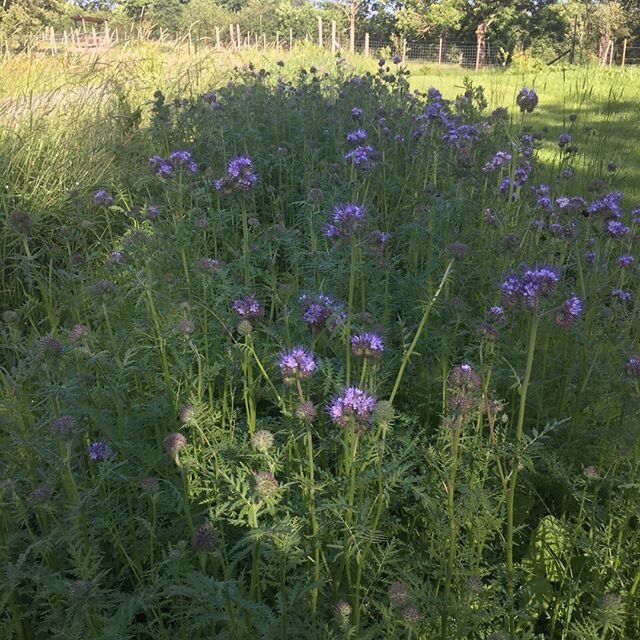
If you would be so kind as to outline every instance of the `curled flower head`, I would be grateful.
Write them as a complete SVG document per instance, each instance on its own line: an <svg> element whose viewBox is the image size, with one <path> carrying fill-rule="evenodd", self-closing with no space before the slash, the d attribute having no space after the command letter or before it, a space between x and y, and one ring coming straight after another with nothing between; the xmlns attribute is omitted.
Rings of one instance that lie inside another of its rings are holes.
<svg viewBox="0 0 640 640"><path fill-rule="evenodd" d="M524 86L519 92L516 98L516 103L520 109L522 113L526 112L529 113L533 112L539 101L537 93L532 89L528 89Z"/></svg>
<svg viewBox="0 0 640 640"><path fill-rule="evenodd" d="M44 358L56 358L62 355L64 349L62 343L51 335L43 335L37 341L37 350L39 355Z"/></svg>
<svg viewBox="0 0 640 640"><path fill-rule="evenodd" d="M268 471L262 471L254 473L253 478L254 491L257 497L263 498L275 495L278 491L280 486L278 481L273 473Z"/></svg>
<svg viewBox="0 0 640 640"><path fill-rule="evenodd" d="M359 431L367 429L371 424L376 405L376 397L357 387L353 386L345 389L342 394L334 398L328 408L328 413L332 421L335 425L345 428L353 421L355 428Z"/></svg>
<svg viewBox="0 0 640 640"><path fill-rule="evenodd" d="M233 301L233 309L240 318L244 320L255 320L261 318L263 314L263 309L261 305L253 294L252 294Z"/></svg>
<svg viewBox="0 0 640 640"><path fill-rule="evenodd" d="M53 490L49 486L45 485L40 485L32 490L29 496L32 503L37 504L42 504L50 501L53 495Z"/></svg>
<svg viewBox="0 0 640 640"><path fill-rule="evenodd" d="M349 627L352 610L352 606L346 601L342 600L335 603L334 610L337 621L341 626L345 627Z"/></svg>
<svg viewBox="0 0 640 640"><path fill-rule="evenodd" d="M623 367L623 371L626 376L634 378L640 378L640 355L630 355L626 361Z"/></svg>
<svg viewBox="0 0 640 640"><path fill-rule="evenodd" d="M563 304L561 309L555 318L556 325L563 328L569 327L575 324L583 313L583 301L574 294L572 294Z"/></svg>
<svg viewBox="0 0 640 640"><path fill-rule="evenodd" d="M166 453L173 459L176 464L180 465L179 458L179 453L187 445L187 439L183 434L175 432L167 435L163 440L163 447Z"/></svg>
<svg viewBox="0 0 640 640"><path fill-rule="evenodd" d="M475 392L481 387L481 381L480 377L468 363L463 363L450 370L448 381L449 387L459 392Z"/></svg>
<svg viewBox="0 0 640 640"><path fill-rule="evenodd" d="M73 433L77 428L77 422L72 416L66 415L62 415L52 421L50 426L51 430L56 436L63 437L67 437L73 434Z"/></svg>
<svg viewBox="0 0 640 640"><path fill-rule="evenodd" d="M376 333L366 332L351 337L351 351L354 356L358 357L362 357L375 359L379 359L384 350L384 343L382 337Z"/></svg>
<svg viewBox="0 0 640 640"><path fill-rule="evenodd" d="M191 544L192 547L196 552L205 553L213 550L216 540L216 536L212 526L208 522L197 527L192 537Z"/></svg>
<svg viewBox="0 0 640 640"><path fill-rule="evenodd" d="M351 110L351 114L354 120L358 120L362 117L363 113L362 109L358 107L353 107Z"/></svg>
<svg viewBox="0 0 640 640"><path fill-rule="evenodd" d="M251 439L251 444L257 451L261 452L265 452L269 450L273 446L274 442L274 436L272 432L268 430L259 430L254 433Z"/></svg>
<svg viewBox="0 0 640 640"><path fill-rule="evenodd" d="M392 605L399 607L407 603L409 596L409 591L407 586L404 582L396 581L389 586L387 594Z"/></svg>
<svg viewBox="0 0 640 640"><path fill-rule="evenodd" d="M31 230L33 226L33 221L31 216L26 212L19 210L14 210L9 216L9 223L16 233L26 236Z"/></svg>
<svg viewBox="0 0 640 640"><path fill-rule="evenodd" d="M298 380L308 379L312 375L316 368L316 363L313 354L301 347L296 347L292 349L284 352L280 355L279 366L285 382L291 384Z"/></svg>

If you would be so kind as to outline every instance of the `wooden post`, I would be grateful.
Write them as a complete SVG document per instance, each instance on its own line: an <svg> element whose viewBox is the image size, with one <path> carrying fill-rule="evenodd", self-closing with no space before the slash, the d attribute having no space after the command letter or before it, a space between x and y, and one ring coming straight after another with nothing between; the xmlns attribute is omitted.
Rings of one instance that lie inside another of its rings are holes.
<svg viewBox="0 0 640 640"><path fill-rule="evenodd" d="M402 62L403 66L406 62L407 50L407 43L406 38L403 38L402 45Z"/></svg>
<svg viewBox="0 0 640 640"><path fill-rule="evenodd" d="M368 32L365 33L364 48L364 55L365 57L369 57L369 43L370 45L369 39L370 37Z"/></svg>
<svg viewBox="0 0 640 640"><path fill-rule="evenodd" d="M438 58L438 65L440 66L442 63L443 40L441 36L439 39Z"/></svg>
<svg viewBox="0 0 640 640"><path fill-rule="evenodd" d="M216 46L216 51L221 51L221 47L220 28L216 26L215 29L215 35L216 43L215 48Z"/></svg>
<svg viewBox="0 0 640 640"><path fill-rule="evenodd" d="M266 34L263 33L262 37L263 43L263 50L266 50L267 48L267 41Z"/></svg>
<svg viewBox="0 0 640 640"><path fill-rule="evenodd" d="M114 39L115 43L118 43L119 41L118 27L116 27L114 35Z"/></svg>
<svg viewBox="0 0 640 640"><path fill-rule="evenodd" d="M627 41L626 37L623 42L623 46L621 62L621 68L625 69L624 68L626 60Z"/></svg>
<svg viewBox="0 0 640 640"><path fill-rule="evenodd" d="M229 26L230 38L230 44L232 49L235 49L235 38L234 27L231 23Z"/></svg>
<svg viewBox="0 0 640 640"><path fill-rule="evenodd" d="M332 19L331 26L331 48L332 54L336 54L335 53L337 49L336 27L336 21Z"/></svg>
<svg viewBox="0 0 640 640"><path fill-rule="evenodd" d="M239 24L236 24L236 42L238 49L240 49L242 45L240 26Z"/></svg>
<svg viewBox="0 0 640 640"><path fill-rule="evenodd" d="M63 33L63 40L65 47L65 49L67 49L68 43L68 38L66 30Z"/></svg>
<svg viewBox="0 0 640 640"><path fill-rule="evenodd" d="M293 30L291 27L289 30L289 50L292 51L293 49Z"/></svg>
<svg viewBox="0 0 640 640"><path fill-rule="evenodd" d="M50 31L51 49L52 53L57 53L57 49L55 35L54 27L52 26L50 29Z"/></svg>
<svg viewBox="0 0 640 640"><path fill-rule="evenodd" d="M110 44L111 38L109 26L108 21L105 21L104 28L105 39L107 43L107 46L111 45Z"/></svg>
<svg viewBox="0 0 640 640"><path fill-rule="evenodd" d="M318 45L323 48L323 28L322 17L318 15Z"/></svg>
<svg viewBox="0 0 640 640"><path fill-rule="evenodd" d="M612 65L614 50L614 43L612 39L610 42L609 62L609 66L611 67Z"/></svg>

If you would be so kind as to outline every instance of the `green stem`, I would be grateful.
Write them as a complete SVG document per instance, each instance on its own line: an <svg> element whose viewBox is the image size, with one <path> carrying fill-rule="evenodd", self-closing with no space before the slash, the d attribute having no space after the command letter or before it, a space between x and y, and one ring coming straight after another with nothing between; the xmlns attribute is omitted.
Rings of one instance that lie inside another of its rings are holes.
<svg viewBox="0 0 640 640"><path fill-rule="evenodd" d="M515 443L516 451L514 457L510 484L507 495L507 523L506 542L507 586L509 609L509 631L511 640L515 640L515 613L514 580L513 545L515 496L520 459L522 452L522 444L527 395L530 382L533 365L538 327L540 321L539 316L535 315L532 321L530 330L526 369L520 393L520 400L517 427L516 428Z"/></svg>
<svg viewBox="0 0 640 640"><path fill-rule="evenodd" d="M436 292L426 306L420 323L413 340L403 359L395 381L393 389L388 402L393 403L400 386L401 381L406 367L414 351L427 323L430 312L433 307L443 288L453 264L452 259L447 266Z"/></svg>

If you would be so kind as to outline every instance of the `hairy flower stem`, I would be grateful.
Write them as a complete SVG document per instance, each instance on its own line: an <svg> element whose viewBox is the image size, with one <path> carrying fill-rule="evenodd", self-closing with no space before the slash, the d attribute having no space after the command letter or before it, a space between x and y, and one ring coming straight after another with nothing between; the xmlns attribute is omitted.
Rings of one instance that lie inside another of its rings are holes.
<svg viewBox="0 0 640 640"><path fill-rule="evenodd" d="M520 400L518 418L515 437L515 445L516 449L513 462L510 482L507 493L507 524L506 539L507 589L509 612L509 632L511 640L515 640L515 616L514 577L513 548L515 496L520 458L522 454L522 445L525 413L527 396L533 365L538 326L540 320L538 315L534 315L530 329L526 368L520 394Z"/></svg>
<svg viewBox="0 0 640 640"><path fill-rule="evenodd" d="M251 336L247 335L245 338L245 343L249 348L244 351L243 358L244 389L243 392L248 427L250 437L254 434L256 429L257 413L255 398L253 389L254 385L252 359L251 352L253 348Z"/></svg>
<svg viewBox="0 0 640 640"><path fill-rule="evenodd" d="M355 285L357 261L357 247L355 238L351 239L351 253L350 274L348 300L347 318L345 323L346 347L345 359L346 365L346 386L350 385L351 363L351 328L355 290Z"/></svg>
<svg viewBox="0 0 640 640"><path fill-rule="evenodd" d="M345 475L349 478L348 507L345 516L345 536L343 550L344 564L349 592L351 592L353 584L351 569L351 547L350 543L351 527L354 517L354 507L356 487L356 460L358 444L358 433L355 424L351 424L345 431L345 454L346 458ZM360 614L359 607L354 606L354 625L358 627ZM355 594L355 600L359 602L359 594Z"/></svg>
<svg viewBox="0 0 640 640"><path fill-rule="evenodd" d="M449 545L446 572L444 597L445 601L444 608L442 614L442 639L446 640L447 636L449 616L451 591L451 587L454 569L457 541L458 524L455 517L455 505L454 501L455 487L459 458L459 447L462 428L462 416L458 416L456 419L452 436L451 463L450 474L447 486L447 514L449 521Z"/></svg>
<svg viewBox="0 0 640 640"><path fill-rule="evenodd" d="M259 559L260 552L259 549L259 539L256 537L253 542L252 559L252 567L249 597L251 600L260 601ZM258 528L257 505L253 501L250 506L249 519L249 525L255 532Z"/></svg>
<svg viewBox="0 0 640 640"><path fill-rule="evenodd" d="M389 400L392 404L400 386L405 369L412 355L423 332L429 317L430 312L439 296L448 278L449 273L455 261L451 260L447 266L442 278L435 293L425 307L422 318L413 340L402 361Z"/></svg>
<svg viewBox="0 0 640 640"><path fill-rule="evenodd" d="M248 288L251 283L251 273L249 257L250 256L249 241L248 216L244 199L242 205L242 221L243 243L243 257L245 280L245 284Z"/></svg>
<svg viewBox="0 0 640 640"><path fill-rule="evenodd" d="M146 294L149 310L156 335L157 346L160 354L161 365L163 374L163 378L171 408L173 413L175 412L174 399L172 391L171 379L169 371L168 357L165 346L165 341L162 335L161 327L159 317L153 298L150 286L147 286L145 293Z"/></svg>

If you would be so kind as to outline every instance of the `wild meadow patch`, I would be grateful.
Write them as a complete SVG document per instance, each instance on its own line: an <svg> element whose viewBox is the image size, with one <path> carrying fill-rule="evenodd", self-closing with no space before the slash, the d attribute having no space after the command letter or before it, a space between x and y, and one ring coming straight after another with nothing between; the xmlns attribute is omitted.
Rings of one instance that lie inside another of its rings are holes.
<svg viewBox="0 0 640 640"><path fill-rule="evenodd" d="M2 253L5 258L1 329L1 635L7 638L265 638L618 639L639 637L640 342L638 268L639 209L612 186L616 168L585 181L578 113L550 143L534 125L545 95L523 86L511 108L488 109L484 90L468 80L456 99L445 99L436 88L414 92L399 60L381 60L376 72L356 74L340 58L331 68L291 68L290 62L236 69L230 80L197 95L174 98L158 91L144 108L107 121L119 129L123 157L111 156L113 129L103 129L105 157L120 166L92 186L66 191L54 222L11 189L11 176L25 188L25 164L4 160ZM553 161L539 161L542 144L553 145ZM41 165L49 180L66 170Z"/></svg>

